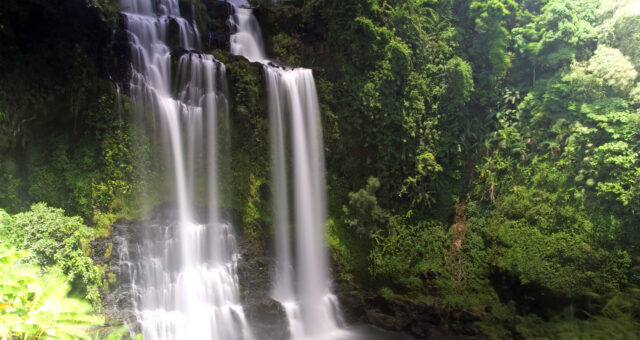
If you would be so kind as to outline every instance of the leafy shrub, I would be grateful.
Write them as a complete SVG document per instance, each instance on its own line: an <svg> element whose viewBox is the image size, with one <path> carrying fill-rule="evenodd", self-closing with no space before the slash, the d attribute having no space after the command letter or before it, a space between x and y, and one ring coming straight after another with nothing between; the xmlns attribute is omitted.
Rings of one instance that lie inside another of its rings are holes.
<svg viewBox="0 0 640 340"><path fill-rule="evenodd" d="M492 264L517 276L522 284L533 283L561 296L572 297L586 296L592 293L607 294L621 289L627 282L626 276L631 264L630 256L626 251L619 249L605 249L597 242L596 231L590 215L580 206L573 206L563 202L565 198L557 193L549 193L542 190L518 187L517 192L506 194L499 198L485 225L479 225L491 249Z"/></svg>
<svg viewBox="0 0 640 340"><path fill-rule="evenodd" d="M22 202L20 198L20 182L13 174L6 170L2 163L0 163L0 183L4 183L0 188L0 207L4 207L6 209L11 212L16 212L20 210Z"/></svg>
<svg viewBox="0 0 640 340"><path fill-rule="evenodd" d="M350 227L360 236L368 239L376 232L387 229L387 225L390 217L389 213L380 207L376 197L376 193L380 187L380 181L374 177L369 177L366 187L356 192L349 193L349 205L342 208L346 217L345 220L346 225Z"/></svg>
<svg viewBox="0 0 640 340"><path fill-rule="evenodd" d="M376 244L370 255L371 264L370 269L372 276L381 282L394 285L411 291L418 292L423 288L423 279L432 276L441 276L445 270L445 261L444 256L447 245L447 239L444 226L436 222L423 223L416 225L410 225L402 218L394 215L390 220L388 231L378 231L373 236Z"/></svg>
<svg viewBox="0 0 640 340"><path fill-rule="evenodd" d="M0 249L0 336L4 339L37 339L48 338L71 339L91 339L88 334L90 327L103 324L103 319L92 314L91 305L81 300L66 297L70 288L64 277L54 270L44 274L36 267L23 263L27 252L18 252L7 249L5 243L1 243Z"/></svg>
<svg viewBox="0 0 640 340"><path fill-rule="evenodd" d="M593 56L589 61L588 69L601 79L612 89L623 92L628 91L633 84L638 74L629 58L623 55L619 50L602 45L600 45L595 52Z"/></svg>
<svg viewBox="0 0 640 340"><path fill-rule="evenodd" d="M85 251L91 238L91 231L83 225L81 217L66 217L62 209L49 207L44 203L32 204L31 211L0 219L0 235L10 243L22 249L29 250L31 254L29 260L40 265L43 269L59 266L67 277L75 292L82 295L92 302L97 304L100 298L98 289L101 284L101 270L93 265L92 259L86 255Z"/></svg>

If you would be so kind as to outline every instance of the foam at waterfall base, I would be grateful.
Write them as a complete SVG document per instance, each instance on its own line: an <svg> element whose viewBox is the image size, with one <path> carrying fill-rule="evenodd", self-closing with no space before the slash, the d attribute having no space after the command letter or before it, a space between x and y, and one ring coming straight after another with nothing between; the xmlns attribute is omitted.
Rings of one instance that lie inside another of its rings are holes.
<svg viewBox="0 0 640 340"><path fill-rule="evenodd" d="M121 266L129 271L136 318L145 339L204 339L227 340L247 340L252 338L237 292L238 283L237 272L237 262L239 258L230 224L222 223L201 224L185 222L174 222L170 223L150 223L141 229L143 236L139 242L131 240L121 240ZM192 255L186 265L181 251L182 237L188 238L187 242L194 247L189 251Z"/></svg>
<svg viewBox="0 0 640 340"><path fill-rule="evenodd" d="M312 335L307 334L304 323L302 319L301 310L302 306L300 301L296 301L290 298L275 297L274 299L280 302L284 309L289 323L290 338L295 340L316 339L334 339L338 335L346 336L347 333L340 332L345 326L339 307L337 297L332 294L326 294L322 300L323 302L321 307L322 315L317 321L323 325L320 331Z"/></svg>
<svg viewBox="0 0 640 340"><path fill-rule="evenodd" d="M302 337L298 338L291 337L292 339L301 340L413 340L413 338L409 336L390 332L366 325L355 325L344 328L335 329L319 335Z"/></svg>

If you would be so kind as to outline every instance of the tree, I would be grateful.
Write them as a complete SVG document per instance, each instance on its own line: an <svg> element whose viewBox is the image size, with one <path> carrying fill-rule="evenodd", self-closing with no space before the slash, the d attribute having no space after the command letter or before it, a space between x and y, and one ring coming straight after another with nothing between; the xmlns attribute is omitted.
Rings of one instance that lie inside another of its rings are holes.
<svg viewBox="0 0 640 340"><path fill-rule="evenodd" d="M495 87L499 85L511 65L511 59L508 53L508 41L509 37L508 26L515 16L517 5L513 0L492 0L488 1L472 1L469 7L469 20L475 24L471 35L472 44L469 51L475 72L474 77L479 90L480 102L486 104L491 102L482 97L495 91Z"/></svg>
<svg viewBox="0 0 640 340"><path fill-rule="evenodd" d="M389 222L390 214L379 206L376 196L376 193L380 187L380 182L377 178L369 177L366 187L356 192L349 193L349 205L342 208L345 215L345 224L354 230L360 237L369 238L376 232L387 228Z"/></svg>
<svg viewBox="0 0 640 340"><path fill-rule="evenodd" d="M597 1L583 1L557 0L549 2L543 9L540 16L536 18L537 41L533 41L534 62L544 71L556 70L561 67L570 65L573 60L586 60L595 46L595 41L597 33L592 25L595 21Z"/></svg>
<svg viewBox="0 0 640 340"><path fill-rule="evenodd" d="M638 75L638 73L631 62L629 57L624 56L618 49L608 47L604 45L599 45L594 54L589 60L587 69L597 77L603 80L605 85L609 87L613 95L617 95L621 93L627 93L630 89Z"/></svg>

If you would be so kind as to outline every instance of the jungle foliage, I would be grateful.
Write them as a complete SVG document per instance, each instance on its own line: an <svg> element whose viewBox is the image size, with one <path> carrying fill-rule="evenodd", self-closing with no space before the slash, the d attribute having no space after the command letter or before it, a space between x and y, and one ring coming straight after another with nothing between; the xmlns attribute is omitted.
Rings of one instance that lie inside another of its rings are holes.
<svg viewBox="0 0 640 340"><path fill-rule="evenodd" d="M99 306L100 301L99 290L102 274L101 270L93 265L93 261L88 255L90 254L89 243L92 239L92 231L87 228L80 217L66 217L62 209L52 208L43 203L33 204L29 211L11 216L2 211L2 217L0 221L0 239L22 250L27 250L30 254L24 261L35 264L43 268L58 268L65 274L75 293Z"/></svg>
<svg viewBox="0 0 640 340"><path fill-rule="evenodd" d="M640 10L634 1L501 0L415 1L316 1L304 2L304 28L289 36L313 47L314 56L306 59L330 90L323 93L330 187L334 260L361 289L414 297L454 306L473 308L490 320L487 333L493 336L601 336L625 327L626 334L639 334L637 315L630 311L614 316L604 311L620 301L621 294L632 300L638 283L638 179L638 57L633 44L639 35ZM518 314L516 326L504 328L494 322Z"/></svg>
<svg viewBox="0 0 640 340"><path fill-rule="evenodd" d="M9 248L4 241L0 246L0 299L2 307L0 311L0 336L7 339L42 339L47 338L70 339L90 339L91 328L100 325L104 322L103 318L94 315L90 304L84 301L67 297L69 286L65 278L54 269L44 274L41 270L25 261L27 252L18 252Z"/></svg>

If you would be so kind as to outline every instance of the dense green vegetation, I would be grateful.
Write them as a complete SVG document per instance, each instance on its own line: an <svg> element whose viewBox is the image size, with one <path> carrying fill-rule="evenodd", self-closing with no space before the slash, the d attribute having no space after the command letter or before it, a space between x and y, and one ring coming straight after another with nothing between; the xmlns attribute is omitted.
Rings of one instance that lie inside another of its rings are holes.
<svg viewBox="0 0 640 340"><path fill-rule="evenodd" d="M0 247L0 272L2 279L0 283L0 337L7 339L36 339L49 338L72 339L90 339L89 333L91 328L103 323L102 318L93 315L91 306L84 301L66 297L69 287L66 281L57 271L53 270L43 275L39 268L26 264L25 259L25 253L9 250L4 243Z"/></svg>
<svg viewBox="0 0 640 340"><path fill-rule="evenodd" d="M87 256L92 231L84 226L81 217L66 217L62 209L51 208L43 203L33 204L29 211L11 216L1 211L0 237L4 242L29 251L31 255L27 260L44 268L57 267L66 275L74 290L82 296L96 304L100 301L98 288L101 284L101 271L93 265L92 259Z"/></svg>
<svg viewBox="0 0 640 340"><path fill-rule="evenodd" d="M329 90L320 92L325 108L325 125L333 222L331 244L342 274L362 289L398 297L406 296L446 305L471 308L483 315L482 327L488 335L498 337L612 336L624 328L627 337L637 337L640 330L636 313L619 306L623 299L636 299L638 246L637 188L638 184L638 61L634 43L639 38L640 8L632 1L609 2L603 1L329 1L305 1L303 27L289 37L316 47L306 58Z"/></svg>
<svg viewBox="0 0 640 340"><path fill-rule="evenodd" d="M635 1L578 0L312 0L304 1L254 1L271 57L285 64L314 68L323 115L330 211L329 240L337 276L360 293L469 309L481 317L480 330L492 338L599 338L640 336L640 262L639 226L640 162L640 8ZM29 1L5 0L0 5L0 167L0 209L0 240L31 254L19 261L5 249L1 270L16 273L9 283L33 281L53 289L51 295L64 305L80 303L66 298L67 283L72 297L85 299L99 306L103 270L93 265L89 241L107 234L115 219L146 217L154 206L166 200L162 158L156 151L154 136L129 112L127 95L118 96L108 76L114 62L107 49L117 7L112 0ZM210 51L227 66L231 120L231 181L222 186L230 200L223 202L257 248L267 248L270 230L268 127L263 81L259 67L218 49ZM225 27L208 9L209 1L191 0L200 29ZM3 303L17 304L14 290L2 291ZM0 332L27 332L7 328L0 317ZM39 323L37 332L46 332L48 325Z"/></svg>

